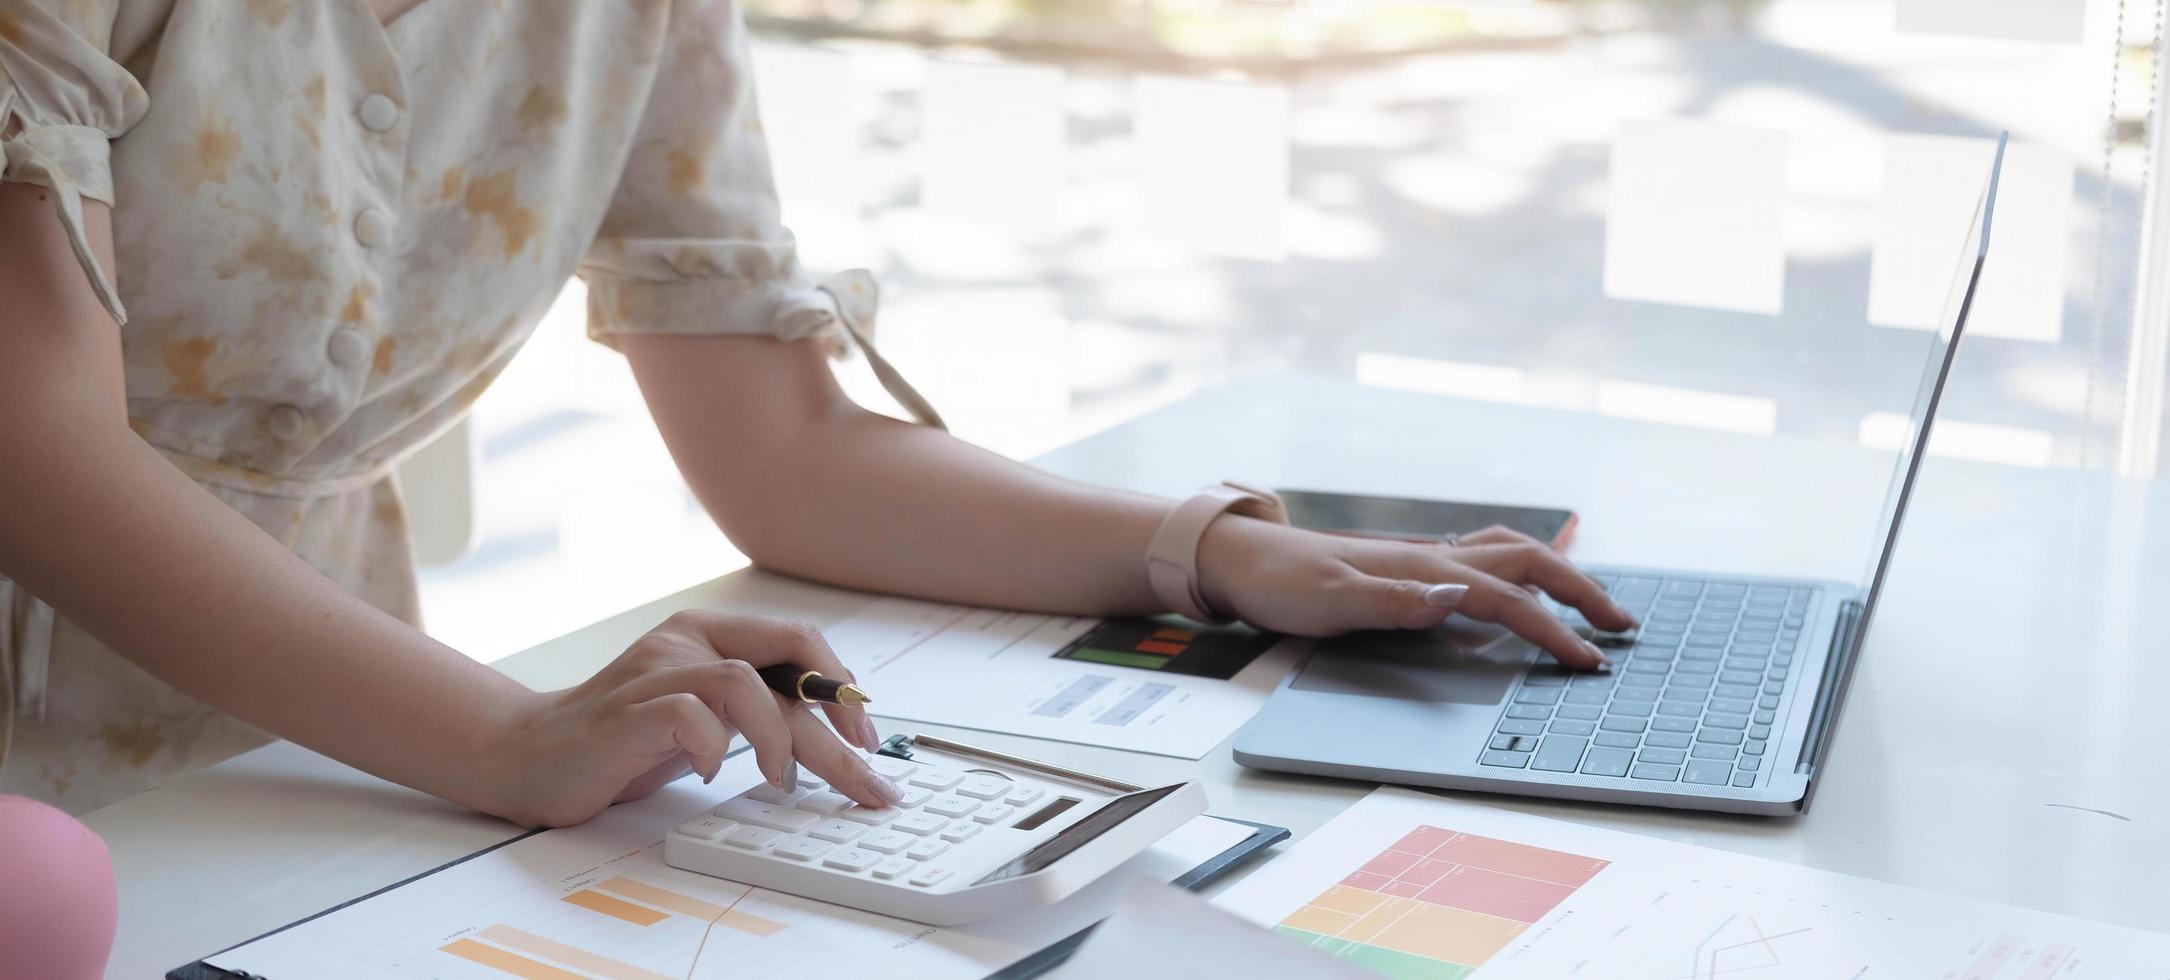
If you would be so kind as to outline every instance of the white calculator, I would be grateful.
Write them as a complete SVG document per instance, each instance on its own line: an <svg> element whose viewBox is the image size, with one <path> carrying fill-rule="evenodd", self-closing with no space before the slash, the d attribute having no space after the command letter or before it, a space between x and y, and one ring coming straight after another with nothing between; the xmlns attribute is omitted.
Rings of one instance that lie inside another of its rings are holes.
<svg viewBox="0 0 2170 980"><path fill-rule="evenodd" d="M898 785L906 798L896 807L872 809L857 805L806 772L789 791L765 783L684 822L665 836L664 859L674 867L935 926L961 924L1050 903L1074 893L1205 811L1206 799L1201 784L1186 782L1150 789L929 736L891 738L868 764Z"/></svg>

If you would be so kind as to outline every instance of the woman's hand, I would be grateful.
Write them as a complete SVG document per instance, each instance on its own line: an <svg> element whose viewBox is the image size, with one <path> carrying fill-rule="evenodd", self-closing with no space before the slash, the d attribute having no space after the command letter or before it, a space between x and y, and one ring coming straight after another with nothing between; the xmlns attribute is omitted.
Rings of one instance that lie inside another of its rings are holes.
<svg viewBox="0 0 2170 980"><path fill-rule="evenodd" d="M1603 653L1553 616L1534 593L1537 589L1578 610L1594 625L1607 630L1630 630L1638 624L1596 584L1551 548L1521 533L1497 526L1461 537L1455 545L1421 544L1331 535L1229 514L1213 522L1200 542L1198 562L1202 588L1213 607L1265 630L1311 636L1332 635L1359 629L1433 628L1454 612L1505 626L1570 667L1592 668L1610 662ZM1466 594L1439 587L1465 584Z"/></svg>
<svg viewBox="0 0 2170 980"><path fill-rule="evenodd" d="M538 696L509 728L509 744L496 755L508 759L496 813L528 826L560 826L586 821L612 803L642 798L691 769L713 780L735 735L743 734L751 745L763 776L777 786L796 759L855 802L872 807L892 805L902 797L894 785L873 771L836 733L861 749L872 751L880 745L874 726L861 708L823 704L827 725L805 703L773 693L756 673L758 667L789 663L836 678L852 677L817 631L804 625L761 617L686 610L670 617L583 685Z"/></svg>

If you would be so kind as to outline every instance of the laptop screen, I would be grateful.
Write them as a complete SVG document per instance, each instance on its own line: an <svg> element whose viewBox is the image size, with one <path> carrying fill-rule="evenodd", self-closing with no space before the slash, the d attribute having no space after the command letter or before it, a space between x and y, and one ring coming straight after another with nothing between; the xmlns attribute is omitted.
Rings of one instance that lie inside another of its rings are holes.
<svg viewBox="0 0 2170 980"><path fill-rule="evenodd" d="M1959 259L1936 330L1931 340L1925 370L1910 414L1908 431L1901 445L1874 542L1876 550L1866 577L1866 597L1854 634L1855 643L1864 635L1880 594L1913 487L1928 444L1932 423L1946 384L1966 320L1975 299L1987 250L2000 174L2009 134L2000 135L1988 176L1959 254Z"/></svg>

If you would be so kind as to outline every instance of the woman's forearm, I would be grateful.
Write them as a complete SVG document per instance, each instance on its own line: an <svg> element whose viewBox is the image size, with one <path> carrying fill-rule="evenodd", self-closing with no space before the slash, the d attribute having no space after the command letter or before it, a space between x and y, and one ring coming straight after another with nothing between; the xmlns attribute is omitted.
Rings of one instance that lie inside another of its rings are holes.
<svg viewBox="0 0 2170 980"><path fill-rule="evenodd" d="M0 570L121 654L183 691L250 723L372 772L470 805L489 806L491 788L469 778L475 753L489 751L507 711L530 692L345 592L185 476L128 429L120 390L118 333L85 284L37 187L0 184L0 296L10 297L0 321L9 356L0 359ZM103 248L105 213L96 207L91 237Z"/></svg>
<svg viewBox="0 0 2170 980"><path fill-rule="evenodd" d="M738 547L766 568L854 588L1003 607L1102 615L1162 612L1145 578L1144 551L1172 503L1157 498L1077 484L1001 457L934 430L865 412L845 400L813 345L743 337L628 336L621 340L673 454L691 487Z"/></svg>

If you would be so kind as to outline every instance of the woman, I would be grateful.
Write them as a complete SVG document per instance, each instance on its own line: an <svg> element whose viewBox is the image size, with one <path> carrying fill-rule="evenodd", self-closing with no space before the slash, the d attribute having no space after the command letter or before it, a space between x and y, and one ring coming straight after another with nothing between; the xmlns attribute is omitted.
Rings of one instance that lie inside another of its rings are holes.
<svg viewBox="0 0 2170 980"><path fill-rule="evenodd" d="M1451 609L1504 623L1577 667L1603 658L1546 614L1524 585L1548 591L1608 628L1630 624L1598 587L1537 543L1497 530L1449 549L1333 538L1227 512L1267 506L1240 493L1187 505L1062 481L957 442L868 342L876 291L863 272L816 284L801 271L777 212L738 9L728 0L500 3L476 0L6 0L0 17L0 533L9 737L0 789L83 811L279 735L381 776L526 825L571 824L692 770L713 775L733 734L744 733L771 779L795 757L863 804L895 796L850 748L874 749L878 736L858 709L828 708L829 726L764 690L749 667L788 660L843 671L816 633L788 623L700 612L676 616L577 689L534 693L421 634L395 462L455 421L507 362L569 274L588 281L590 333L625 353L683 475L735 544L761 566L856 588L980 604L1106 615L1184 610L1302 634L1437 624ZM822 353L847 334L923 426L860 411L839 393Z"/></svg>

